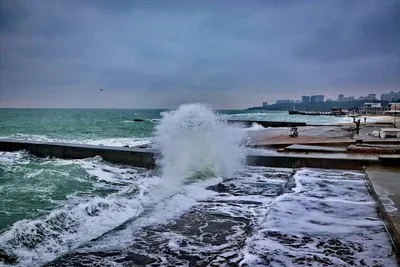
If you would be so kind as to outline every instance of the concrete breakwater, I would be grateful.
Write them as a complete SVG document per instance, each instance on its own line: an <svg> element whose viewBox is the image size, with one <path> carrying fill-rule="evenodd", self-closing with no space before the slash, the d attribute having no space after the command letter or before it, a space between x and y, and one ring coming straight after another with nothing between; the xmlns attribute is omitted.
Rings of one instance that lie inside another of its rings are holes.
<svg viewBox="0 0 400 267"><path fill-rule="evenodd" d="M105 160L114 163L125 164L137 167L152 168L156 167L156 159L160 151L153 149L132 148L124 147L113 147L59 143L32 141L0 140L0 151L11 151L26 150L39 157L52 157L70 159L79 159L100 156ZM247 164L251 166L282 167L288 167L293 168L306 167L332 169L359 169L363 166L381 165L381 162L377 156L358 156L353 155L349 156L345 154L341 155L328 155L319 153L297 154L281 154L274 152L266 154L253 150L250 150L247 157Z"/></svg>
<svg viewBox="0 0 400 267"><path fill-rule="evenodd" d="M155 164L155 157L158 151L149 149L117 147L113 147L90 145L71 144L63 143L57 143L34 141L1 140L0 140L0 151L7 151L9 152L22 150L26 150L39 157L52 157L70 159L79 159L100 156L107 161L114 163L118 163L130 165L137 167L152 168Z"/></svg>
<svg viewBox="0 0 400 267"><path fill-rule="evenodd" d="M304 122L292 122L272 121L261 121L241 120L227 120L226 122L229 124L238 124L248 128L249 127L250 127L255 123L260 125L263 127L293 127L304 126L308 125Z"/></svg>
<svg viewBox="0 0 400 267"><path fill-rule="evenodd" d="M269 121L249 120L220 120L226 122L229 124L238 124L248 128L249 127L250 127L255 123L256 123L264 127L291 127L300 126L304 126L308 125L304 122L296 122L276 121ZM150 120L146 119L134 119L135 122L148 122L159 123L159 119Z"/></svg>
<svg viewBox="0 0 400 267"><path fill-rule="evenodd" d="M256 123L264 127L290 127L300 126L304 126L308 125L304 122L296 122L276 121L269 121L249 120L219 120L230 124L238 124L245 127L249 128L250 127L255 123ZM159 119L147 120L149 119L135 119L132 121L137 122L146 122L159 123Z"/></svg>

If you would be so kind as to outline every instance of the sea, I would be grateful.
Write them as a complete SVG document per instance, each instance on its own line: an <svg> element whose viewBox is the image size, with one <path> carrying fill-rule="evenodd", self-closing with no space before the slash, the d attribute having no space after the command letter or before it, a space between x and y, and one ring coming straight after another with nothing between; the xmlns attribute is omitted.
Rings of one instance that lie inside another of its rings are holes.
<svg viewBox="0 0 400 267"><path fill-rule="evenodd" d="M122 110L100 109L0 109L0 139L5 139L10 138L17 139L88 144L112 146L122 146L126 145L133 146L149 143L153 136L155 125L149 120L154 119L160 119L162 114L168 110L142 110L134 109L130 110L126 109ZM353 122L350 117L318 116L289 115L287 111L258 111L236 110L216 110L217 116L222 119L231 120L291 121L298 122L304 122L316 124L330 124L348 122ZM135 119L144 120L143 122L136 122Z"/></svg>
<svg viewBox="0 0 400 267"><path fill-rule="evenodd" d="M229 120L295 121L317 124L328 124L352 122L348 117L288 115L287 111L214 110L203 104L188 104L173 110L37 109L0 109L0 139L11 139L116 146L140 146L150 143L161 152L156 169L150 170L107 162L100 157L75 160L36 157L27 151L0 152L0 266L288 266L398 266L383 222L376 213L375 204L366 187L364 174L356 171L251 167L245 165L247 131L261 129L258 124L246 130L223 122Z"/></svg>

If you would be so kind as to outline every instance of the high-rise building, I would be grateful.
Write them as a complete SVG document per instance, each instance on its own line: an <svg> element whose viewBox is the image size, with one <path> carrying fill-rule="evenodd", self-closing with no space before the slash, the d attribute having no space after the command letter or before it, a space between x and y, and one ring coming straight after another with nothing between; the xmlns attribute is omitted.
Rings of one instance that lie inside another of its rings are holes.
<svg viewBox="0 0 400 267"><path fill-rule="evenodd" d="M337 101L340 102L346 102L355 101L355 97L353 96L346 97L342 94L340 94Z"/></svg>
<svg viewBox="0 0 400 267"><path fill-rule="evenodd" d="M310 99L310 103L315 103L324 102L324 95L312 95Z"/></svg>
<svg viewBox="0 0 400 267"><path fill-rule="evenodd" d="M294 100L287 99L281 99L283 100L278 100L277 99L276 104L285 104L294 103Z"/></svg>
<svg viewBox="0 0 400 267"><path fill-rule="evenodd" d="M357 99L359 100L368 101L375 101L376 99L376 94L369 94L366 96L361 96Z"/></svg>
<svg viewBox="0 0 400 267"><path fill-rule="evenodd" d="M396 92L391 91L390 93L382 94L381 96L381 100L384 101L398 101L400 98L400 91L396 93Z"/></svg>
<svg viewBox="0 0 400 267"><path fill-rule="evenodd" d="M306 104L310 102L310 96L302 96L302 103L305 103Z"/></svg>
<svg viewBox="0 0 400 267"><path fill-rule="evenodd" d="M262 105L264 108L268 106L268 103L266 102L262 102Z"/></svg>
<svg viewBox="0 0 400 267"><path fill-rule="evenodd" d="M376 100L376 94L368 94L367 99L368 100L372 101Z"/></svg>
<svg viewBox="0 0 400 267"><path fill-rule="evenodd" d="M315 103L325 102L324 101L324 95L315 95Z"/></svg>

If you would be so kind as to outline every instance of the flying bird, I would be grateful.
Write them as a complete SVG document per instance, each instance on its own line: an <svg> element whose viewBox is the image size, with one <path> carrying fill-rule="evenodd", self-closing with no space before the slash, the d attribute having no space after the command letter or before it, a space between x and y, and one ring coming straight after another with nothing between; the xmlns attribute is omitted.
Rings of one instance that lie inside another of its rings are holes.
<svg viewBox="0 0 400 267"><path fill-rule="evenodd" d="M100 91L103 91L103 89L100 89Z"/></svg>

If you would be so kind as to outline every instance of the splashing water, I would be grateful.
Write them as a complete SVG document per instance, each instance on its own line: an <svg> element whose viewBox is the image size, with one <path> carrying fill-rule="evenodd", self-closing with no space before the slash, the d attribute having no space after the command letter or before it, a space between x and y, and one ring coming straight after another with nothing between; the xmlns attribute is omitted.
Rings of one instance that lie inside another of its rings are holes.
<svg viewBox="0 0 400 267"><path fill-rule="evenodd" d="M162 169L163 176L178 184L190 180L203 179L218 176L228 176L239 170L243 165L245 158L246 150L242 145L245 135L240 129L229 125L218 119L217 115L208 106L201 104L188 104L180 106L177 110L167 112L162 114L163 117L160 123L156 128L156 134L155 138L156 144L161 152L161 157L158 162Z"/></svg>
<svg viewBox="0 0 400 267"><path fill-rule="evenodd" d="M88 191L66 192L56 206L51 208L48 213L35 218L19 220L0 234L0 266L2 266L2 257L10 257L16 261L17 266L39 266L87 242L120 225L131 218L142 218L142 223L162 222L177 216L195 204L197 200L207 197L211 193L204 188L224 177L241 170L246 154L244 144L245 131L218 120L218 116L209 107L199 104L181 105L177 110L164 113L161 122L157 125L155 140L162 154L158 162L162 171L162 177L145 170L109 164L98 158L83 160L43 160L18 152L1 156L0 167L12 173L19 168L25 170L24 175L29 178L32 168L39 169L34 178L49 183L47 197L52 198L63 184L57 185L57 174L65 169L65 175L60 178L64 182L67 178L71 184L85 183ZM41 171L48 165L52 166L51 175L45 176L47 172ZM41 186L33 183L32 178L28 181L31 187ZM124 239L115 238L116 246ZM162 206L164 215L157 209ZM193 181L208 179L207 181ZM133 224L133 230L137 225Z"/></svg>

